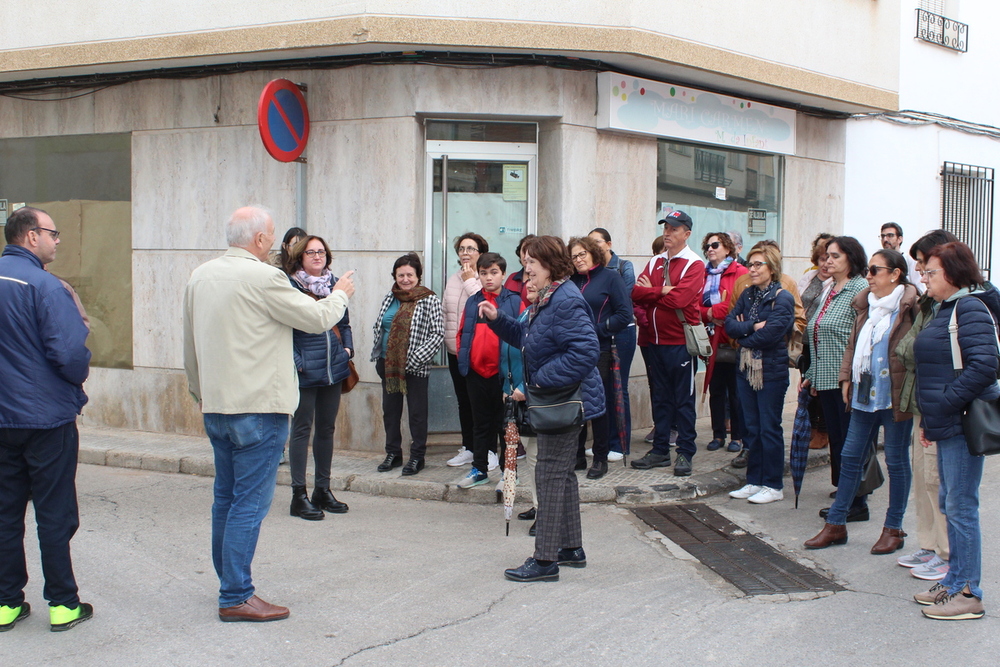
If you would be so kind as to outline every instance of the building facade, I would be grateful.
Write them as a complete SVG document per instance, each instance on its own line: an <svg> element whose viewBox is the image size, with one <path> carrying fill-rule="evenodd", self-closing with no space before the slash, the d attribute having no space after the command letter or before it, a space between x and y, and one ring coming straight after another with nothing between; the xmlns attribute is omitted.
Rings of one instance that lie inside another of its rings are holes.
<svg viewBox="0 0 1000 667"><path fill-rule="evenodd" d="M65 234L54 271L78 287L95 327L89 344L96 350L83 423L168 432L200 433L201 420L182 373L181 298L190 271L224 250L223 221L234 208L253 202L272 208L279 233L296 224L326 238L334 252L333 271L357 270L351 311L362 383L345 401L338 423L338 446L374 450L381 448L378 377L367 360L377 307L391 284L390 267L397 256L416 249L426 260L425 281L437 290L457 267L450 240L466 230L478 231L518 269L512 250L525 232L571 236L601 226L611 231L617 253L640 264L648 260L659 217L675 207L695 218L694 245L708 232L737 229L748 247L762 238L778 238L792 273L806 268L811 238L819 230L843 230L849 115L898 110L899 2L762 0L718 3L579 2L504 6L476 0L456 4L416 0L328 3L221 3L173 2L139 14L126 2L62 3L13 0L0 9L0 199L49 209ZM311 123L305 163L280 163L266 154L257 125L259 96L266 83L279 77L304 85ZM431 430L453 429L446 369L432 379L440 397ZM632 374L633 412L640 426L650 415L640 363Z"/></svg>

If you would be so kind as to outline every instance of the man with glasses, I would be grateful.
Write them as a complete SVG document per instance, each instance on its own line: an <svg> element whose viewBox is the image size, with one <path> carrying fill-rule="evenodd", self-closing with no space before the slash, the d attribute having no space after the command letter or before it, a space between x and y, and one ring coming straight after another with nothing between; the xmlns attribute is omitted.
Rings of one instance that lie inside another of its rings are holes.
<svg viewBox="0 0 1000 667"><path fill-rule="evenodd" d="M354 288L350 270L334 285L329 296L316 301L293 287L283 271L266 263L275 238L273 221L267 210L247 206L234 212L226 226L227 253L200 266L191 275L184 297L184 363L191 394L202 409L206 433L214 450L215 474L212 532L213 563L220 582L218 613L221 621L275 621L289 617L289 610L256 597L250 573L261 524L273 500L277 469L289 428L289 419L299 404L298 380L293 360L292 329L317 334L330 330L344 315Z"/></svg>
<svg viewBox="0 0 1000 667"><path fill-rule="evenodd" d="M82 387L89 373L90 353L85 345L88 330L71 295L61 282L44 268L55 259L59 233L50 215L39 209L24 206L8 218L4 233L7 244L0 259L0 394L0 631L8 630L30 614L30 604L24 600L24 587L28 580L24 553L25 514L30 492L33 499L44 581L43 597L49 602L50 630L67 630L93 616L92 605L80 602L70 554L70 542L79 525L75 479L79 446L76 418L87 399Z"/></svg>
<svg viewBox="0 0 1000 667"><path fill-rule="evenodd" d="M915 286L920 294L925 293L926 287L921 281L921 277L916 268L916 261L906 253L901 250L903 246L903 231L900 225L894 222L887 222L881 226L879 239L883 248L895 250L901 252L908 265L908 281Z"/></svg>

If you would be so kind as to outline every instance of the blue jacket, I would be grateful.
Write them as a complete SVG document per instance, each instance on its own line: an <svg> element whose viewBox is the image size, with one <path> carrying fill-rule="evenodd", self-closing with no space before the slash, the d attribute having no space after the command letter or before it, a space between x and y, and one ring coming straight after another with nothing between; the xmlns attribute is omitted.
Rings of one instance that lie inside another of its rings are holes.
<svg viewBox="0 0 1000 667"><path fill-rule="evenodd" d="M467 299L461 320L461 327L459 331L458 357L457 358L459 371L462 376L467 376L470 369L470 358L476 324L479 320L478 305L486 299L481 289ZM521 299L518 294L506 288L501 288L501 292L497 297L497 308L515 319L517 319L521 311Z"/></svg>
<svg viewBox="0 0 1000 667"><path fill-rule="evenodd" d="M953 301L942 302L935 318L920 331L914 343L914 355L916 363L916 394L926 438L932 442L962 435L961 419L963 410L974 398L993 399L1000 397L1000 390L997 386L998 349L996 344L994 320L983 300L997 298L996 289L985 291L979 290ZM957 377L953 365L948 327L952 311L957 307L958 338L964 369Z"/></svg>
<svg viewBox="0 0 1000 667"><path fill-rule="evenodd" d="M610 351L613 336L623 330L631 323L633 315L630 292L626 291L624 280L616 270L596 265L585 275L577 273L572 276L571 280L580 290L590 309L602 351Z"/></svg>
<svg viewBox="0 0 1000 667"><path fill-rule="evenodd" d="M299 387L316 387L333 385L347 378L350 373L348 362L351 357L344 348L354 349L353 339L348 309L336 326L343 341L339 340L333 329L316 335L293 329L293 356L298 375ZM292 285L311 296L297 281L291 279ZM336 284L338 277L332 276L332 284Z"/></svg>
<svg viewBox="0 0 1000 667"><path fill-rule="evenodd" d="M725 331L728 336L742 347L761 351L761 355L764 387L772 383L787 384L789 372L787 337L791 332L794 322L795 299L788 290L780 289L775 295L765 298L759 307L757 321L750 321L748 315L751 308L751 299L755 289L751 286L744 290L734 306L727 315L725 322ZM760 321L766 321L765 326L754 332L754 325ZM741 314L748 321L737 321Z"/></svg>
<svg viewBox="0 0 1000 667"><path fill-rule="evenodd" d="M46 271L38 257L21 246L7 245L0 259L0 428L51 429L74 421L87 400L81 384L88 378L91 354L85 345L88 331L72 297L57 278Z"/></svg>
<svg viewBox="0 0 1000 667"><path fill-rule="evenodd" d="M523 323L503 312L490 325L506 343L522 348L527 376L526 381L535 386L555 388L581 382L584 405L584 416L588 420L602 416L606 410L603 386L597 368L599 353L598 340L587 304L579 290L572 282L568 281L558 287L544 306L540 308L530 321Z"/></svg>

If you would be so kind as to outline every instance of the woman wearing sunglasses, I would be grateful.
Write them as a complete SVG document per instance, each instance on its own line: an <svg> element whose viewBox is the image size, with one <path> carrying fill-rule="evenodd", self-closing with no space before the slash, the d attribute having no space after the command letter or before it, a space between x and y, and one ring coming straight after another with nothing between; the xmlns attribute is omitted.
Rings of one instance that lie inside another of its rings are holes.
<svg viewBox="0 0 1000 667"><path fill-rule="evenodd" d="M895 351L899 342L912 327L917 308L917 289L907 280L908 264L898 251L887 249L875 252L867 266L869 288L861 291L851 303L856 313L853 331L841 365L840 378L843 401L851 407L850 424L841 454L840 474L836 498L827 515L823 531L805 543L806 548L817 549L847 542L846 518L860 484L873 433L880 426L885 428L884 450L889 479L889 503L881 536L870 551L877 555L893 553L903 547L905 534L902 525L911 483L909 452L913 415L899 410L901 389L906 370Z"/></svg>

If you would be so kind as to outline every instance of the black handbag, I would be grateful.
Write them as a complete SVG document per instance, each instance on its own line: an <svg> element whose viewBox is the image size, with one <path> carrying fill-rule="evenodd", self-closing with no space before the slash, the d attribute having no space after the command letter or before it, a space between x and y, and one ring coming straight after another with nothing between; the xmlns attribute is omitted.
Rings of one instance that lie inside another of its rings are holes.
<svg viewBox="0 0 1000 667"><path fill-rule="evenodd" d="M962 421L963 433L970 456L982 456L1000 453L1000 400L985 400L976 398L963 410ZM964 367L958 342L957 303L952 311L949 327L953 365L956 375L960 374Z"/></svg>
<svg viewBox="0 0 1000 667"><path fill-rule="evenodd" d="M862 478L860 482L856 497L866 496L882 486L885 480L884 474L877 456L874 441L868 453L868 457L864 465L863 474Z"/></svg>
<svg viewBox="0 0 1000 667"><path fill-rule="evenodd" d="M514 423L521 437L534 437L536 434L527 419L527 408L525 400L516 401L513 397L509 396L505 399L505 423L510 422Z"/></svg>
<svg viewBox="0 0 1000 667"><path fill-rule="evenodd" d="M717 363L721 363L736 364L739 359L739 351L727 343L721 343L716 350L714 355Z"/></svg>
<svg viewBox="0 0 1000 667"><path fill-rule="evenodd" d="M569 433L579 430L584 422L584 414L581 385L577 383L567 386L546 388L529 385L527 382L525 387L527 420L535 433L548 435Z"/></svg>

